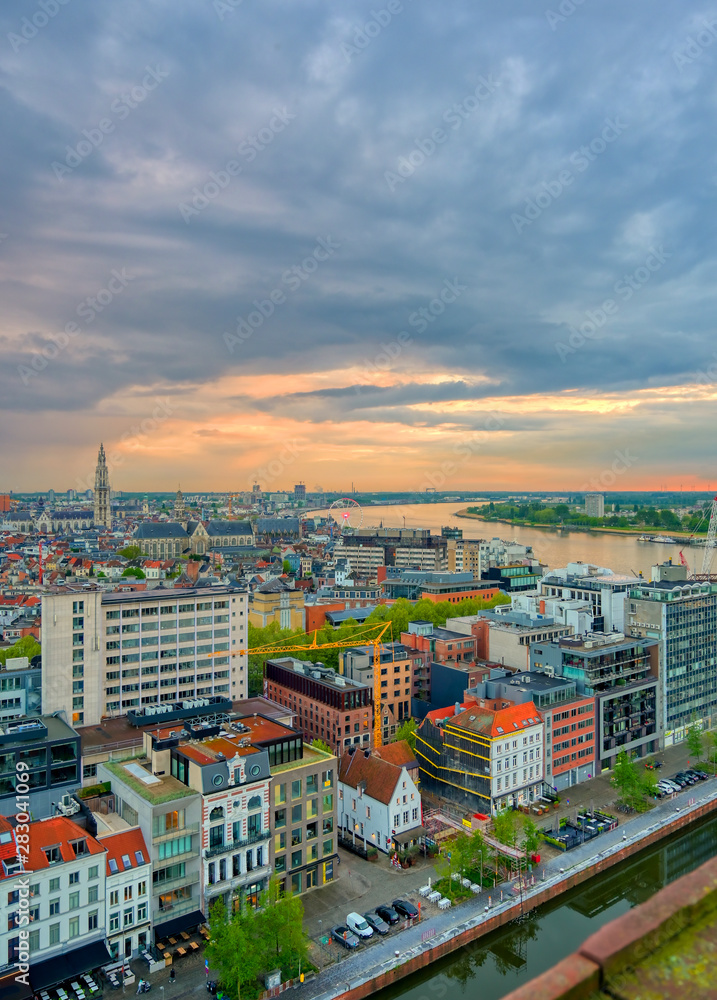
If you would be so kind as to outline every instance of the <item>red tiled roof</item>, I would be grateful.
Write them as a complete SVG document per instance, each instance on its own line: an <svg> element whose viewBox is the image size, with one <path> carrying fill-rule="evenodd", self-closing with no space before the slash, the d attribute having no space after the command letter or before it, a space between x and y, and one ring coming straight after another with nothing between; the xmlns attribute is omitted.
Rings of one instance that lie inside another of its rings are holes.
<svg viewBox="0 0 717 1000"><path fill-rule="evenodd" d="M124 831L98 838L100 844L107 850L106 861L106 870L108 876L113 874L109 866L110 859L115 859L120 873L128 869L122 859L126 855L130 861L130 868L134 869L150 863L150 857L140 828L135 828L128 831ZM141 852L143 858L142 862L137 861L136 852Z"/></svg>
<svg viewBox="0 0 717 1000"><path fill-rule="evenodd" d="M447 719L455 716L455 706L448 706L450 707L430 711L425 715L435 725ZM471 706L469 703L464 703L460 705L461 711L464 711Z"/></svg>
<svg viewBox="0 0 717 1000"><path fill-rule="evenodd" d="M374 750L374 755L397 766L417 766L417 761L412 750L406 740L400 740L393 743L386 744L379 748Z"/></svg>
<svg viewBox="0 0 717 1000"><path fill-rule="evenodd" d="M79 840L86 840L88 853L93 855L105 853L102 845L68 817L61 816L33 822L29 826L29 841L27 870L36 871L49 868L49 864L43 849L58 846L63 861L68 862L75 860L75 854L69 842Z"/></svg>
<svg viewBox="0 0 717 1000"><path fill-rule="evenodd" d="M479 731L486 735L493 737L502 737L522 730L532 725L539 724L542 720L533 702L531 701L494 711L486 708L480 708L474 705L464 712L449 721L450 725L475 732Z"/></svg>
<svg viewBox="0 0 717 1000"><path fill-rule="evenodd" d="M365 794L376 800L387 804L391 802L396 786L400 778L402 769L395 765L371 754L367 756L363 749L358 749L352 754L344 752L339 765L339 781L356 789L361 782L365 782Z"/></svg>

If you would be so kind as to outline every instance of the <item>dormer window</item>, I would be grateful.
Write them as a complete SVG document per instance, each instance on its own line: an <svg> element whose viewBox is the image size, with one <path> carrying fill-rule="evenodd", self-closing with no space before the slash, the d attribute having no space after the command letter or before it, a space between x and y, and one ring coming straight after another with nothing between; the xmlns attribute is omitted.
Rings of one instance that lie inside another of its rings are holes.
<svg viewBox="0 0 717 1000"><path fill-rule="evenodd" d="M63 861L61 854L60 847L59 845L44 849L43 850L47 861L49 865L60 863Z"/></svg>
<svg viewBox="0 0 717 1000"><path fill-rule="evenodd" d="M70 845L74 852L75 856L81 856L85 855L89 853L86 839L82 839L77 841L70 841Z"/></svg>

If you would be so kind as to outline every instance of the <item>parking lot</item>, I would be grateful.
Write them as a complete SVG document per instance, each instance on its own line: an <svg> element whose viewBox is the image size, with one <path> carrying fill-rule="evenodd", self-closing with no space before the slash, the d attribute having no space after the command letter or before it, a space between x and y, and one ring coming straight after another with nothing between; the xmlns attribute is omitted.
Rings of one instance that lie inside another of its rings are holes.
<svg viewBox="0 0 717 1000"><path fill-rule="evenodd" d="M427 904L418 894L418 889L437 876L431 860L420 859L414 867L404 870L393 867L382 854L377 862L370 862L339 848L341 863L334 866L335 878L333 883L322 888L321 892L304 897L305 914L304 928L315 943L312 958L322 967L338 960L348 954L341 944L330 940L330 929L336 925L345 924L347 915L353 911L363 914L382 904L391 904L392 900L402 898L425 910ZM383 940L398 935L410 922L403 919L393 926ZM363 939L361 947L370 948L379 936L374 934L372 939Z"/></svg>

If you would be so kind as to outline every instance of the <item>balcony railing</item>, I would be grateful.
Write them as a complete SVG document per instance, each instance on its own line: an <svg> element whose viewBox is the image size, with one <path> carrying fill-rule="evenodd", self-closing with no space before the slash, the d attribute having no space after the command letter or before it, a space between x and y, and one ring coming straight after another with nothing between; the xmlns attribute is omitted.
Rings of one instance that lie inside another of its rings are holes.
<svg viewBox="0 0 717 1000"><path fill-rule="evenodd" d="M192 911L198 909L199 897L195 897L184 901L162 907L153 912L152 917L152 921L154 925L161 923L165 920L171 919Z"/></svg>
<svg viewBox="0 0 717 1000"><path fill-rule="evenodd" d="M181 888L199 883L200 878L199 871L170 880L153 884L152 895L157 896L161 895L166 892L171 891L176 888Z"/></svg>
<svg viewBox="0 0 717 1000"><path fill-rule="evenodd" d="M271 836L269 829L255 834L251 834L246 838L237 839L223 844L210 847L204 850L204 858L207 859L248 847L254 844L269 840Z"/></svg>
<svg viewBox="0 0 717 1000"><path fill-rule="evenodd" d="M164 833L152 837L152 844L158 844L170 840L178 838L185 835L195 835L199 833L200 827L198 823L184 826L182 829L173 829Z"/></svg>

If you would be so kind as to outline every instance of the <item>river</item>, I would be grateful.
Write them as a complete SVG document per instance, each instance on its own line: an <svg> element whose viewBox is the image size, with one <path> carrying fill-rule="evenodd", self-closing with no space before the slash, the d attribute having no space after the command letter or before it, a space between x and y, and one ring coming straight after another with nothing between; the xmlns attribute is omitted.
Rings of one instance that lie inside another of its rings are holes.
<svg viewBox="0 0 717 1000"><path fill-rule="evenodd" d="M582 532L562 532L558 530L515 526L503 523L480 521L457 517L456 513L472 503L438 503L393 505L363 507L360 513L362 527L380 526L391 527L428 528L434 533L440 533L442 526L459 527L466 539L499 537L532 546L536 557L550 568L564 567L569 562L579 560L612 569L615 573L642 574L649 579L651 566L671 558L675 563L679 561L680 544L662 544L637 541L637 535L622 535ZM702 549L687 546L684 555L694 568L696 557L702 558ZM352 523L356 523L356 515L352 515Z"/></svg>
<svg viewBox="0 0 717 1000"><path fill-rule="evenodd" d="M455 954L440 961L381 993L381 1000L440 1000L458 993L483 1000L496 1000L548 969L579 948L585 939L605 924L650 898L656 891L710 859L717 849L717 817L696 824L571 891L540 907L523 919L482 938Z"/></svg>

